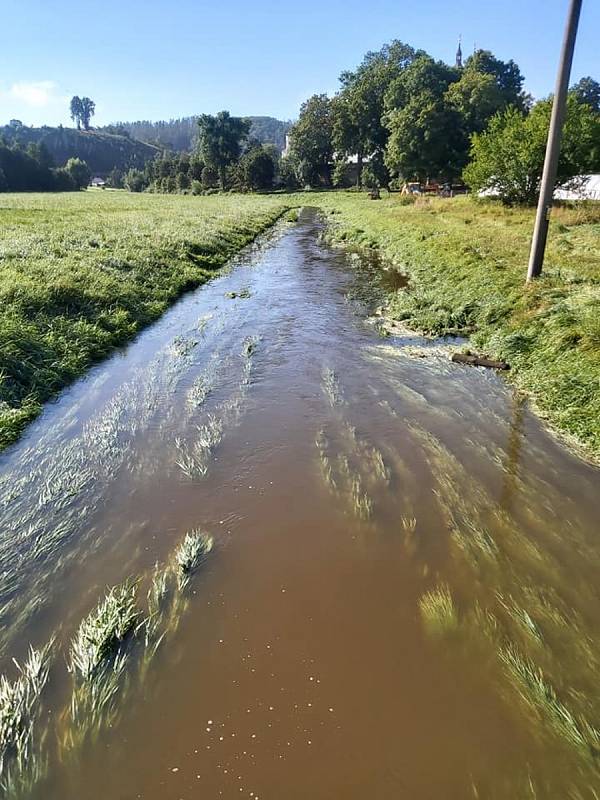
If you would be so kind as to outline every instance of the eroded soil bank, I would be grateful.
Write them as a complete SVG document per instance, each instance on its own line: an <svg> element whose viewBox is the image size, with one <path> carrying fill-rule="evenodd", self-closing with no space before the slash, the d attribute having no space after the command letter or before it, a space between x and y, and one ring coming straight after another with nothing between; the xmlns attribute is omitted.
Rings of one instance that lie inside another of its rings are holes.
<svg viewBox="0 0 600 800"><path fill-rule="evenodd" d="M185 298L134 342L66 391L0 459L2 668L14 672L11 659L57 635L49 679L43 695L41 779L30 796L52 800L238 798L380 799L590 797L600 790L598 766L600 631L598 516L599 473L558 446L502 379L487 371L453 365L444 357L414 358L414 351L430 345L417 337L380 337L366 318L380 299L372 295L373 269L320 242L323 224L313 211L303 211L297 225L282 225L211 283ZM73 678L65 668L70 642L80 622L111 586L135 575L143 600L155 566L167 563L185 533L196 527L214 534L214 548L174 607L165 636L147 663L141 634L131 634L122 645L125 666L93 733L73 734Z"/></svg>

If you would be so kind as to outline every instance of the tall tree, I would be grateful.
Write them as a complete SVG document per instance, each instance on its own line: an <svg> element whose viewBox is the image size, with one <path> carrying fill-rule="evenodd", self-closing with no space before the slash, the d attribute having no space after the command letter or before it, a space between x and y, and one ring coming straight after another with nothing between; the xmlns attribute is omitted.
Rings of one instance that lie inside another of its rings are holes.
<svg viewBox="0 0 600 800"><path fill-rule="evenodd" d="M274 153L259 143L259 145L248 150L240 160L240 175L243 185L252 190L263 190L272 188L275 176L276 168L276 163L274 159Z"/></svg>
<svg viewBox="0 0 600 800"><path fill-rule="evenodd" d="M345 71L340 77L341 89L334 103L334 146L338 156L357 155L357 184L361 186L363 163L365 158L373 159L378 157L381 164L389 133L383 122L385 94L391 82L401 74L418 56L423 55L423 51L417 51L401 41L395 40L378 51L368 53L355 71Z"/></svg>
<svg viewBox="0 0 600 800"><path fill-rule="evenodd" d="M332 101L324 94L313 96L301 106L299 118L290 131L290 145L291 155L297 162L301 180L306 184L313 186L321 185L330 185L330 169L333 156L333 131L334 119Z"/></svg>
<svg viewBox="0 0 600 800"><path fill-rule="evenodd" d="M463 72L459 80L451 84L447 90L446 99L449 105L460 114L466 130L469 134L483 132L492 116L507 107L506 97L494 75L480 71L469 65Z"/></svg>
<svg viewBox="0 0 600 800"><path fill-rule="evenodd" d="M214 116L208 115L201 115L198 120L199 133L198 142L198 155L204 164L218 173L222 190L226 188L227 169L239 159L244 141L248 136L250 128L250 122L245 119L230 116L229 112L223 111Z"/></svg>
<svg viewBox="0 0 600 800"><path fill-rule="evenodd" d="M91 118L95 113L95 102L87 97L82 97L80 103L81 101L81 121L85 130L88 131L90 128L90 124Z"/></svg>
<svg viewBox="0 0 600 800"><path fill-rule="evenodd" d="M579 101L592 107L596 112L600 112L600 83L588 76L583 78L576 84L572 87L572 91L577 97Z"/></svg>
<svg viewBox="0 0 600 800"><path fill-rule="evenodd" d="M421 54L389 87L385 97L386 109L385 121L390 134L385 157L388 168L405 179L453 178L459 175L467 160L468 140L464 131L460 114L446 103L446 94L450 85L459 78L459 70Z"/></svg>
<svg viewBox="0 0 600 800"><path fill-rule="evenodd" d="M78 131L81 127L82 113L82 101L79 96L75 96L71 99L70 106L70 114L71 118L76 124Z"/></svg>
<svg viewBox="0 0 600 800"><path fill-rule="evenodd" d="M494 79L498 88L502 95L506 107L513 105L524 110L526 104L526 96L523 91L523 85L524 79L517 64L512 59L506 62L497 58L489 51L480 49L467 59L465 66L465 70L491 75Z"/></svg>

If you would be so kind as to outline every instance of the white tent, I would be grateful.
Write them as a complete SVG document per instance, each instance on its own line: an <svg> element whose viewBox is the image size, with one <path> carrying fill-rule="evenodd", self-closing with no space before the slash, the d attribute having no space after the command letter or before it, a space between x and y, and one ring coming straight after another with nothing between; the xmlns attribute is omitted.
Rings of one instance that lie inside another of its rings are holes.
<svg viewBox="0 0 600 800"><path fill-rule="evenodd" d="M555 200L595 200L600 201L600 174L577 175L556 189L553 196ZM480 191L478 196L483 197L498 197L499 191L494 187Z"/></svg>
<svg viewBox="0 0 600 800"><path fill-rule="evenodd" d="M578 176L564 184L555 191L554 198L560 200L596 200L600 201L600 174Z"/></svg>

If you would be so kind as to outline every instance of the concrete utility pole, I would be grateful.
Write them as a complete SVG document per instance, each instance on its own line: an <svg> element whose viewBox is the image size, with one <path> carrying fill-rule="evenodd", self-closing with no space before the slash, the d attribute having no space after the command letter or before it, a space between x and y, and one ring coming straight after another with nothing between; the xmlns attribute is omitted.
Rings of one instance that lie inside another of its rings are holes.
<svg viewBox="0 0 600 800"><path fill-rule="evenodd" d="M541 274L543 264L554 190L557 174L563 125L565 120L567 96L577 31L582 4L582 0L570 0L570 5L563 43L555 91L542 180L528 268L527 281L529 282Z"/></svg>

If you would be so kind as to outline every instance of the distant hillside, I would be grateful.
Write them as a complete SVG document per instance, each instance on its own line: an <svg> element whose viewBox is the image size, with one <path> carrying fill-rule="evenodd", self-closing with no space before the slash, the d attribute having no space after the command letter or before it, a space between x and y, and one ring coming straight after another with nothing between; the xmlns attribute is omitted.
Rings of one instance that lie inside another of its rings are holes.
<svg viewBox="0 0 600 800"><path fill-rule="evenodd" d="M292 123L289 121L283 121L267 116L249 117L252 123L250 135L256 138L264 144L273 144L282 150L285 148L285 137L290 128Z"/></svg>
<svg viewBox="0 0 600 800"><path fill-rule="evenodd" d="M23 126L0 126L0 136L5 138L8 142L18 142L24 146L32 143L45 145L57 166L62 166L69 158L77 157L86 161L94 174L106 176L114 167L125 170L131 167L143 167L146 162L154 158L159 152L158 148L146 143L121 135L117 135L98 130L86 131L60 127L56 128L45 126L38 128Z"/></svg>
<svg viewBox="0 0 600 800"><path fill-rule="evenodd" d="M117 123L102 130L113 132L126 132L131 136L138 140L176 151L187 151L192 150L197 132L196 116L157 122L142 121ZM264 143L274 144L280 149L285 148L285 136L291 124L271 117L248 117L252 123L250 135Z"/></svg>

